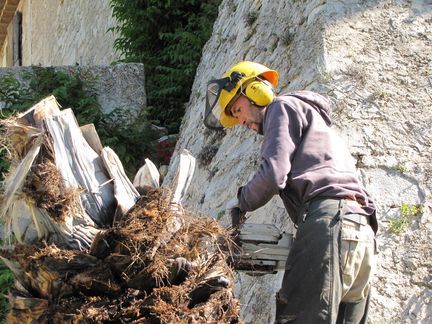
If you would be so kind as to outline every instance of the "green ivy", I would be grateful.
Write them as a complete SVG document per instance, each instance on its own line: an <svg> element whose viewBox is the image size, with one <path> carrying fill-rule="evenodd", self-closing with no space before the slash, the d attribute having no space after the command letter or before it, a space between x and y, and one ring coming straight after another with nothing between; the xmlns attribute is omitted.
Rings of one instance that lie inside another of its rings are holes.
<svg viewBox="0 0 432 324"><path fill-rule="evenodd" d="M189 99L191 88L201 56L202 48L211 35L213 24L218 14L218 7L221 0L206 0L202 1L194 0L111 0L113 15L119 23L118 27L112 28L120 35L115 42L115 47L124 57L123 62L144 62L146 73L146 90L149 109L149 118L158 125L167 127L171 133L177 132L184 114L185 105Z"/></svg>

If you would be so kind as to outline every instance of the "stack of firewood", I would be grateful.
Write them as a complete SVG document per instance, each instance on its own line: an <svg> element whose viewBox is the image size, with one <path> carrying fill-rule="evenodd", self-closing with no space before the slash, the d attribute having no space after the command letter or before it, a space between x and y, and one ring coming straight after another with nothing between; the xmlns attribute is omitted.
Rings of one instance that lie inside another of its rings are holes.
<svg viewBox="0 0 432 324"><path fill-rule="evenodd" d="M185 152L180 156L179 168L173 188L156 188L159 180L150 161L144 167L135 185L140 188L140 194L125 175L120 162L114 152L108 148L103 148L92 125L79 128L70 109L61 110L53 97L49 97L25 113L3 122L3 142L9 148L12 167L6 178L0 214L11 243L0 251L1 258L16 276L16 284L9 294L11 308L8 317L8 322L36 322L57 323L61 322L212 323L239 323L239 305L233 294L233 278L231 270L226 261L231 245L229 232L212 219L192 214L182 208L181 201L191 180L194 166L194 159Z"/></svg>

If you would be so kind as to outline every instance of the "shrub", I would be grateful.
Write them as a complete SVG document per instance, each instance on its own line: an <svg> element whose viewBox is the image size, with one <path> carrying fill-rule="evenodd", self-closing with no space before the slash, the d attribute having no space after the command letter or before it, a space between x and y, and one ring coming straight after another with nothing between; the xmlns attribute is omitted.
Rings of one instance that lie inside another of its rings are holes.
<svg viewBox="0 0 432 324"><path fill-rule="evenodd" d="M184 113L185 104L189 99L191 87L195 76L196 69L201 57L202 48L210 36L212 31L213 23L217 16L220 0L206 0L202 1L194 0L163 1L155 0L111 0L113 15L120 25L112 29L120 35L115 42L115 47L124 58L120 61L127 62L143 62L146 70L146 90L149 109L149 119L161 126L167 127L171 133L177 133Z"/></svg>

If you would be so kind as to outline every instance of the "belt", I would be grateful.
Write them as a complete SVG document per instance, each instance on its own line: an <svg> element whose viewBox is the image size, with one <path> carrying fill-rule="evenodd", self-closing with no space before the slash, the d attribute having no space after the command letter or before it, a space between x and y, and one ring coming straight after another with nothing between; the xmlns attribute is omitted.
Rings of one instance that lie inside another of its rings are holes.
<svg viewBox="0 0 432 324"><path fill-rule="evenodd" d="M315 203L319 203L325 201L334 201L334 204L339 206L339 208L343 209L343 206L362 207L360 203L355 200L343 198L333 198L319 197L321 198L311 200L307 203L303 207L300 212L304 221L309 206ZM370 224L370 217L364 214L352 213L341 212L338 216L342 219L348 220L361 225L365 225ZM301 218L298 218L297 221L298 222Z"/></svg>
<svg viewBox="0 0 432 324"><path fill-rule="evenodd" d="M367 215L354 213L355 214L343 214L342 219L350 220L351 221L361 225L365 225L370 224L370 220L368 216ZM362 206L360 203L355 200L348 199L344 199L344 203L348 206L359 207L361 208Z"/></svg>
<svg viewBox="0 0 432 324"><path fill-rule="evenodd" d="M362 205L358 202L356 200L348 199L344 198L346 199L343 199L345 203L345 205L358 207L362 207Z"/></svg>

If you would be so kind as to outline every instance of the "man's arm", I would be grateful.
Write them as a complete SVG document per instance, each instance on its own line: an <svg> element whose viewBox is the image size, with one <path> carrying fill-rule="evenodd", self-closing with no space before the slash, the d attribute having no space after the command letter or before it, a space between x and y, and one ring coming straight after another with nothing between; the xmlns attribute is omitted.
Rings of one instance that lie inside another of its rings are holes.
<svg viewBox="0 0 432 324"><path fill-rule="evenodd" d="M291 159L301 139L302 133L302 122L300 117L296 110L291 107L284 101L276 100L267 109L264 121L264 140L261 153L262 157L261 164L251 180L243 187L239 190L238 197L240 204L240 208L244 211L252 211L264 205L276 194L285 187L291 167Z"/></svg>

